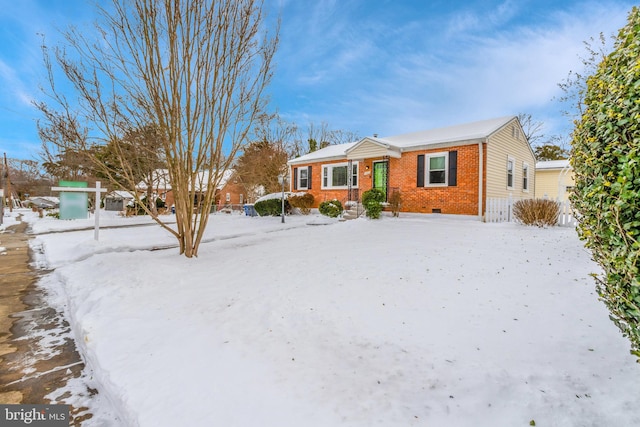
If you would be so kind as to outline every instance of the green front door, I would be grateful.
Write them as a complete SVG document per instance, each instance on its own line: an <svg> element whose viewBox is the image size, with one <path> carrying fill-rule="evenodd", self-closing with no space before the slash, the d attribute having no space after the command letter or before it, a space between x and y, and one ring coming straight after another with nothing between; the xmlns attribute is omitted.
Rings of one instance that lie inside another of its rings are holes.
<svg viewBox="0 0 640 427"><path fill-rule="evenodd" d="M387 199L388 175L388 161L383 161L379 162L373 162L373 188L376 188L382 191L385 195L385 200Z"/></svg>

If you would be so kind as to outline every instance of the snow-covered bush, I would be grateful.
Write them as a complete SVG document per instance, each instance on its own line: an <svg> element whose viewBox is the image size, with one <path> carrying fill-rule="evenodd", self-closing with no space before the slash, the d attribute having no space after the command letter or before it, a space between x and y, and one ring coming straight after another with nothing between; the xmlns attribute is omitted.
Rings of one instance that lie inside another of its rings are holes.
<svg viewBox="0 0 640 427"><path fill-rule="evenodd" d="M340 215L343 211L343 207L340 201L336 200L331 200L329 201L325 201L319 204L319 212L323 215L334 218Z"/></svg>

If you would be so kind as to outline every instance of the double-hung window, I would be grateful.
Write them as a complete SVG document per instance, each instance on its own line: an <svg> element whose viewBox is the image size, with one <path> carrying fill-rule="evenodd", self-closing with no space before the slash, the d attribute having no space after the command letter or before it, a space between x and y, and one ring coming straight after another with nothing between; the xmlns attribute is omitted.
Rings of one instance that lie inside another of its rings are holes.
<svg viewBox="0 0 640 427"><path fill-rule="evenodd" d="M513 189L514 185L514 166L515 162L513 158L512 157L508 157L507 162L507 188L509 189Z"/></svg>
<svg viewBox="0 0 640 427"><path fill-rule="evenodd" d="M448 153L435 153L426 155L426 185L431 186L446 186L447 184Z"/></svg>
<svg viewBox="0 0 640 427"><path fill-rule="evenodd" d="M357 177L358 177L358 162L353 162L351 166L351 171L349 171L349 165L346 163L332 164L322 166L322 189L344 188L348 188L349 179L351 179L351 187L357 187L358 183Z"/></svg>
<svg viewBox="0 0 640 427"><path fill-rule="evenodd" d="M294 168L294 175L293 190L307 190L311 189L311 172L312 166L308 166L306 167L302 167Z"/></svg>
<svg viewBox="0 0 640 427"><path fill-rule="evenodd" d="M430 187L457 186L458 150L454 150L447 152L442 152L421 154L417 155L417 187Z"/></svg>
<svg viewBox="0 0 640 427"><path fill-rule="evenodd" d="M529 191L528 182L529 184L529 167L527 163L523 163L523 185L522 189L525 193Z"/></svg>

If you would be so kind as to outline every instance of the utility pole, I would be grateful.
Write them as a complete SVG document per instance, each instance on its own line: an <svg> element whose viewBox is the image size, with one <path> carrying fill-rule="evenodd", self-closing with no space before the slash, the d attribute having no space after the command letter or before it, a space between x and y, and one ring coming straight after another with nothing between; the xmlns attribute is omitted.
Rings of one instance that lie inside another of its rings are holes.
<svg viewBox="0 0 640 427"><path fill-rule="evenodd" d="M4 211L4 168L2 164L0 162L0 191L2 191L2 195L0 198L0 225L4 224L3 223Z"/></svg>
<svg viewBox="0 0 640 427"><path fill-rule="evenodd" d="M2 153L4 154L4 164L5 168L4 175L6 179L6 184L8 196L8 200L9 210L11 212L13 211L12 206L13 208L12 196L11 183L9 173L8 163L7 160L6 153Z"/></svg>

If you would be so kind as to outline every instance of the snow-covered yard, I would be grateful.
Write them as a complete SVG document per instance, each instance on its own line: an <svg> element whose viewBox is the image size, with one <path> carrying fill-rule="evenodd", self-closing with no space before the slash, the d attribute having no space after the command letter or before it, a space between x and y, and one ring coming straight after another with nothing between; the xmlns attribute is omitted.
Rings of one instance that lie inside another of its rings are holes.
<svg viewBox="0 0 640 427"><path fill-rule="evenodd" d="M101 230L100 242L93 241L93 230L40 234L32 243L39 267L56 268L40 282L69 318L87 364L86 380L99 389L100 399L92 403L96 417L86 425L137 426L425 426L529 426L639 426L640 422L640 368L596 295L590 274L598 270L572 228L543 229L428 216L335 222L316 217L263 218L213 214L198 259L184 259L173 249L150 251L145 249L173 244L173 239L156 225ZM84 223L34 218L26 214L35 234ZM129 219L104 216L105 223L126 224Z"/></svg>

